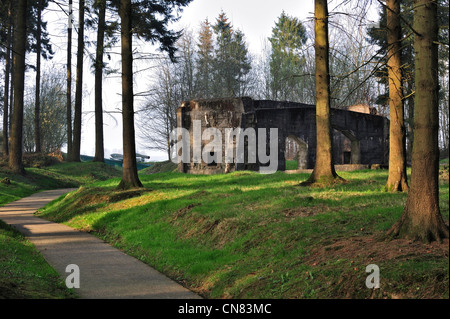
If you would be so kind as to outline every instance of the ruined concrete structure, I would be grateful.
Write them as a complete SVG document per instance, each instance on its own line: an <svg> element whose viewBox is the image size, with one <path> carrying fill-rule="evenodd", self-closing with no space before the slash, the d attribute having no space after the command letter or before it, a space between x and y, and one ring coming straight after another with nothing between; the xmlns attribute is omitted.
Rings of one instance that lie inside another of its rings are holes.
<svg viewBox="0 0 450 319"><path fill-rule="evenodd" d="M314 167L316 151L316 129L315 106L299 103L270 101L266 100L254 100L250 98L231 98L228 99L194 100L183 102L177 111L177 126L188 130L192 145L193 133L193 124L196 119L201 125L202 131L210 127L218 128L225 137L225 128L254 128L257 132L259 128L267 129L267 143L266 150L269 155L269 128L278 128L278 170L285 171L285 158L286 142L289 137L298 143L298 160L299 168L308 169ZM358 107L359 112L332 108L333 145L333 152L335 164L386 164L389 147L388 137L389 131L389 122L387 118L378 115L367 107ZM206 174L223 173L238 170L258 170L262 163L248 163L246 154L244 163L225 163L224 159L219 163L193 162L192 158L193 154L191 149L190 157L192 161L179 164L179 172ZM206 140L201 143L205 145L210 142ZM223 148L222 157L226 154Z"/></svg>

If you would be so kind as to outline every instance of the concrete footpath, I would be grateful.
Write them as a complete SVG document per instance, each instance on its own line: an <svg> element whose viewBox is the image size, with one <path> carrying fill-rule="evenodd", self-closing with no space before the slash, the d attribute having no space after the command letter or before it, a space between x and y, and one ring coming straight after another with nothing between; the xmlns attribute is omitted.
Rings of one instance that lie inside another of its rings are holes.
<svg viewBox="0 0 450 319"><path fill-rule="evenodd" d="M70 265L78 265L80 288L74 288L81 298L92 299L127 299L136 298L159 299L200 299L200 297L133 257L129 256L92 235L84 233L64 225L47 221L38 217L34 216L34 212L56 198L74 189L61 189L40 192L0 207L0 219L12 226L28 238L42 254L47 261L61 276L65 281L69 276L70 282L75 283L73 268L65 269Z"/></svg>

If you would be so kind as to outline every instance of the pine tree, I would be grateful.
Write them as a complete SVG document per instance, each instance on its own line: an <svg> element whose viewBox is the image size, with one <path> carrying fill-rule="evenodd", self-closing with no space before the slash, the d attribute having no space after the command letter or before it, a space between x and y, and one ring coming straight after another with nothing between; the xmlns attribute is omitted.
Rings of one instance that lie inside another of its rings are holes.
<svg viewBox="0 0 450 319"><path fill-rule="evenodd" d="M389 141L390 145L389 158L389 174L386 186L387 191L402 191L406 192L408 189L406 167L406 154L404 116L404 112L403 101L404 97L403 92L403 75L401 61L401 37L400 12L400 0L389 0L386 2L387 8L387 31L388 53L388 63L389 98L390 120L390 136Z"/></svg>
<svg viewBox="0 0 450 319"><path fill-rule="evenodd" d="M35 149L36 154L41 152L41 143L40 120L40 88L41 66L41 53L42 31L41 27L42 23L42 12L44 4L43 0L37 0L37 9L36 42L36 79L35 102L34 127Z"/></svg>
<svg viewBox="0 0 450 319"><path fill-rule="evenodd" d="M217 97L227 97L235 95L232 86L233 81L232 78L231 55L230 53L232 37L232 26L224 12L222 12L216 20L216 24L212 27L216 36L216 43L214 63L214 91Z"/></svg>
<svg viewBox="0 0 450 319"><path fill-rule="evenodd" d="M245 95L246 76L250 71L251 67L251 63L247 47L245 41L243 31L237 30L234 34L234 38L231 44L232 64L233 68L234 82L234 90L237 96L241 96Z"/></svg>
<svg viewBox="0 0 450 319"><path fill-rule="evenodd" d="M212 28L210 23L207 18L201 25L199 36L199 42L197 46L197 56L196 67L197 71L196 73L197 93L199 98L212 98L212 87L211 83L212 79L211 75L213 71L213 49L214 49Z"/></svg>
<svg viewBox="0 0 450 319"><path fill-rule="evenodd" d="M297 18L289 17L283 11L277 22L272 30L272 35L269 39L271 44L270 67L272 99L277 100L284 100L299 101L298 97L301 93L300 79L299 75L301 74L303 65L305 64L304 60L301 56L301 52L302 46L307 42L306 30L302 24Z"/></svg>
<svg viewBox="0 0 450 319"><path fill-rule="evenodd" d="M400 53L399 51L402 76L402 80L401 84L402 88L404 111L405 131L406 137L405 146L407 154L406 156L410 158L412 148L413 134L414 95L413 93L415 89L414 82L414 56L413 41L414 37L411 31L412 17L412 0L405 0L400 3L400 13L397 17L399 24L401 44L400 42ZM383 106L389 106L389 77L387 64L389 52L393 52L388 44L387 5L382 5L379 14L380 18L378 27L373 27L368 30L369 37L368 39L370 43L377 44L380 48L377 54L378 61L382 62L380 67L376 73L379 83L385 84L386 92L378 96L376 103Z"/></svg>
<svg viewBox="0 0 450 319"><path fill-rule="evenodd" d="M67 32L67 44L66 79L66 111L67 133L67 157L69 160L72 153L72 106L72 40L73 16L72 0L69 0L69 10Z"/></svg>
<svg viewBox="0 0 450 319"><path fill-rule="evenodd" d="M22 145L23 129L24 91L25 69L25 59L27 39L26 25L27 7L27 0L19 0L16 4L14 31L14 46L13 59L14 75L13 79L14 83L14 105L12 117L11 132L11 141L9 155L9 168L16 173L25 174L25 172L22 160Z"/></svg>
<svg viewBox="0 0 450 319"><path fill-rule="evenodd" d="M106 0L96 0L94 4L98 17L97 32L97 39L96 56L94 64L95 76L95 152L94 161L99 162L104 162L104 148L103 125L102 89L103 71L104 65L103 61L104 49L104 43L106 23Z"/></svg>
<svg viewBox="0 0 450 319"><path fill-rule="evenodd" d="M2 38L5 38L7 47L6 49L5 64L5 80L4 84L3 107L3 130L2 134L3 138L3 155L8 157L9 153L9 136L8 132L9 124L9 102L10 82L11 64L12 28L12 1L8 1L5 3L2 2L2 13L4 13L1 18L1 28L2 34Z"/></svg>
<svg viewBox="0 0 450 319"><path fill-rule="evenodd" d="M439 183L438 179L439 161L438 136L438 93L439 89L438 74L438 21L436 0L414 0L414 19L413 28L416 32L414 40L415 58L415 82L418 89L415 95L415 103L414 126L415 134L412 157L411 182L406 204L402 216L394 226L388 232L389 236L408 238L412 240L420 240L425 242L440 241L444 238L449 238L449 227L444 223L439 206Z"/></svg>
<svg viewBox="0 0 450 319"><path fill-rule="evenodd" d="M316 138L317 140L315 166L310 178L303 184L308 185L313 184L322 185L328 185L333 183L340 178L335 171L332 153L332 142L330 96L329 50L328 19L329 16L328 11L327 0L315 0L315 9L314 13L315 27L315 53L316 71L315 75L316 89Z"/></svg>
<svg viewBox="0 0 450 319"><path fill-rule="evenodd" d="M122 179L117 188L124 189L138 187L142 187L137 171L134 118L133 83L133 50L132 41L133 35L150 42L160 44L160 49L168 53L171 59L175 59L175 54L176 50L175 43L181 33L167 29L168 22L178 20L172 13L173 10L180 10L192 0L172 0L163 2L154 0L144 0L132 6L131 0L120 0L119 7L119 13L121 24L121 45L122 67L122 110L123 132L123 170Z"/></svg>
<svg viewBox="0 0 450 319"><path fill-rule="evenodd" d="M77 51L76 84L74 111L73 131L72 150L69 156L69 160L75 162L80 162L81 149L82 119L82 98L83 80L83 76L84 44L85 6L85 0L79 0L79 9L78 28Z"/></svg>
<svg viewBox="0 0 450 319"><path fill-rule="evenodd" d="M214 62L214 92L217 97L227 97L240 96L242 90L243 78L251 70L251 65L248 54L248 50L245 42L243 33L240 30L234 31L231 23L223 11L216 20L216 24L212 27L216 36L216 44Z"/></svg>
<svg viewBox="0 0 450 319"><path fill-rule="evenodd" d="M34 134L36 145L35 151L39 151L39 143L40 134L39 129L40 123L39 114L40 102L39 93L40 71L40 65L41 57L47 60L52 58L54 54L47 29L47 24L42 18L42 12L48 7L48 0L38 0L34 1L28 1L26 12L26 39L25 48L26 52L35 52L37 57L35 65L26 64L26 67L36 71L35 113L34 121L36 130ZM4 140L8 141L9 136L8 131L12 124L12 113L11 111L14 97L13 93L14 89L14 80L10 81L10 77L13 78L12 59L11 54L15 51L12 47L14 43L13 13L18 1L8 0L3 0L0 4L1 11L0 18L0 37L6 45L6 52L0 51L0 59L5 59L5 82L3 100L4 104L3 133ZM9 151L8 147L8 143L4 143L4 154L7 155Z"/></svg>

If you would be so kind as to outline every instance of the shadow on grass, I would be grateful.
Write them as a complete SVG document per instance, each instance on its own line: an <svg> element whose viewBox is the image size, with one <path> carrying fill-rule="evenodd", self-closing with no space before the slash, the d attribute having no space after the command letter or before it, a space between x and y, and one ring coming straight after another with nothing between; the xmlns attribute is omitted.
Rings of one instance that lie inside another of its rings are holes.
<svg viewBox="0 0 450 319"><path fill-rule="evenodd" d="M299 179L309 174L295 176L279 173L270 176L247 172L217 176L174 174L157 174L142 178L144 185L154 190L154 197L130 207L109 211L90 219L93 229L101 237L180 282L208 296L223 297L241 297L296 298L300 297L357 296L369 297L370 292L358 290L352 282L366 275L362 266L367 254L358 240L362 240L369 246L375 235L385 232L400 217L407 194L382 192L385 179L377 176L377 172L369 172L345 174L349 183L326 188L311 188L297 187ZM66 221L78 214L88 214L101 209L112 196L113 186L99 187L81 189L53 207L53 212L63 208L77 210ZM307 257L315 261L312 254L322 250L323 265L306 264ZM354 251L343 255L345 245L339 243L350 243ZM401 263L396 263L390 273L401 270ZM442 214L448 221L448 208ZM349 281L341 283L343 273ZM94 206L89 208L89 195ZM448 185L442 191L448 195ZM335 283L329 287L324 283L331 282Z"/></svg>

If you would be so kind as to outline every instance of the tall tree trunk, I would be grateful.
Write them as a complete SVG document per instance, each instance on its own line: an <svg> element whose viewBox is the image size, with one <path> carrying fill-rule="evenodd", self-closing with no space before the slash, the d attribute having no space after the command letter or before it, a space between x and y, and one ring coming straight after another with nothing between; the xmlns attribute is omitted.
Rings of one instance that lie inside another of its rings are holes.
<svg viewBox="0 0 450 319"><path fill-rule="evenodd" d="M10 64L11 62L10 73L10 79L9 110L9 130L11 133L12 125L13 112L14 100L14 81L15 75L14 58L13 54L16 50L15 49L15 35L16 31L14 25L14 20L15 12L16 8L12 5L11 4L12 16L12 29L11 38L12 42L11 47L12 45L11 54L11 59ZM11 136L9 136L9 139L11 139Z"/></svg>
<svg viewBox="0 0 450 319"><path fill-rule="evenodd" d="M409 98L408 96L408 116L406 120L408 125L407 137L409 146L407 150L407 160L411 161L412 155L412 150L414 134L413 126L414 124L414 96L410 96ZM412 80L407 80L410 82L409 87L413 88L412 87Z"/></svg>
<svg viewBox="0 0 450 319"><path fill-rule="evenodd" d="M444 222L439 207L439 185L438 178L439 160L438 137L438 92L439 88L438 75L438 46L437 3L433 0L414 0L414 19L413 28L417 33L414 40L415 56L415 78L416 90L415 94L414 135L412 161L411 183L405 208L401 218L388 232L389 236L400 237L429 242L449 237L449 228Z"/></svg>
<svg viewBox="0 0 450 319"><path fill-rule="evenodd" d="M14 104L11 131L11 140L9 156L9 166L12 171L16 173L25 174L22 159L22 154L23 120L24 98L25 59L27 34L26 33L26 22L27 0L18 0L16 3L15 21L14 26L15 30L14 35L14 50L13 54L14 72Z"/></svg>
<svg viewBox="0 0 450 319"><path fill-rule="evenodd" d="M102 86L103 66L104 44L105 21L106 7L106 0L100 0L98 3L98 19L97 42L95 69L95 131L96 135L95 146L95 154L94 161L99 162L104 162L104 147L103 124L102 95Z"/></svg>
<svg viewBox="0 0 450 319"><path fill-rule="evenodd" d="M70 157L70 161L76 162L80 161L81 138L82 120L82 101L83 69L84 47L84 20L85 4L85 0L80 0L79 3L78 35L77 61L76 72L77 72L76 79L76 86L75 97L74 112L73 135L72 151Z"/></svg>
<svg viewBox="0 0 450 319"><path fill-rule="evenodd" d="M401 58L401 41L400 8L400 0L386 0L387 10L387 30L388 52L388 70L389 92L390 126L390 135L389 139L390 143L389 152L389 173L387 183L385 187L387 191L408 191L406 167L406 140L404 120L403 89L403 85Z"/></svg>
<svg viewBox="0 0 450 319"><path fill-rule="evenodd" d="M122 179L117 188L124 189L143 186L138 177L137 168L135 144L134 116L133 99L133 75L132 64L133 60L132 53L132 37L131 14L131 0L120 0L119 13L121 20L121 45L122 67L122 109L123 131L123 172Z"/></svg>
<svg viewBox="0 0 450 319"><path fill-rule="evenodd" d="M38 0L37 7L37 17L36 50L36 77L35 100L34 128L35 150L36 154L41 152L40 123L40 87L41 65L41 28L42 0Z"/></svg>
<svg viewBox="0 0 450 319"><path fill-rule="evenodd" d="M312 174L306 184L316 183L325 185L333 183L339 178L335 171L332 152L332 133L331 122L330 97L329 51L328 26L328 15L327 0L315 0L315 50L316 72L315 76L316 86L316 137L317 141L315 166Z"/></svg>
<svg viewBox="0 0 450 319"><path fill-rule="evenodd" d="M11 58L12 30L12 14L11 10L12 2L10 2L8 9L8 26L7 45L5 63L5 81L4 92L3 125L3 155L5 156L9 155L9 133L8 135L9 127L9 94L11 63L10 64Z"/></svg>
<svg viewBox="0 0 450 319"><path fill-rule="evenodd" d="M72 108L71 104L72 102L71 98L72 84L72 73L71 69L72 69L71 63L72 59L72 35L73 19L72 0L69 0L69 10L68 33L68 37L67 41L68 45L67 50L67 77L66 100L66 107L67 111L66 115L67 119L67 159L69 160L72 153Z"/></svg>

